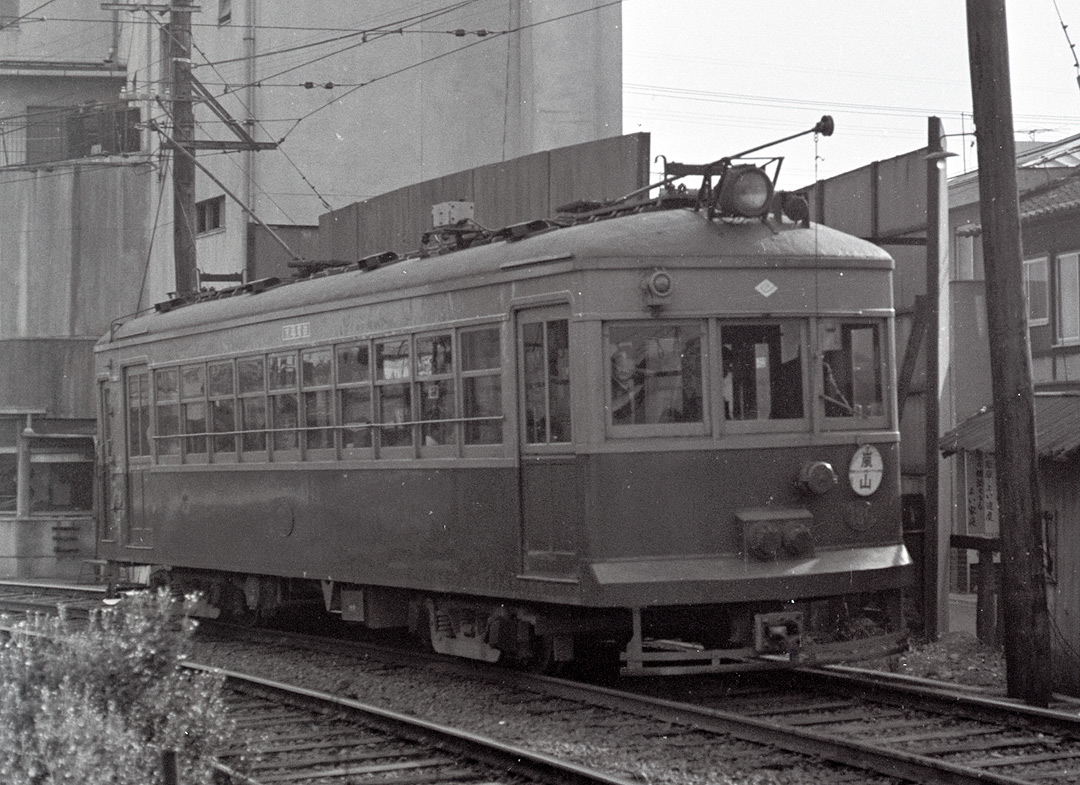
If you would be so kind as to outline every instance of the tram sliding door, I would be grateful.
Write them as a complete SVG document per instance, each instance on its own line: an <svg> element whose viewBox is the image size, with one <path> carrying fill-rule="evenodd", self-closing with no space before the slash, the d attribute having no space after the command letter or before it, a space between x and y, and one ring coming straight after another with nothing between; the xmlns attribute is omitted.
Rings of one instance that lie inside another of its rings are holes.
<svg viewBox="0 0 1080 785"><path fill-rule="evenodd" d="M517 342L519 377L520 445L520 488L522 527L523 573L537 578L570 579L576 576L578 541L582 511L578 471L574 454L570 371L569 308L564 305L520 311L517 316Z"/></svg>

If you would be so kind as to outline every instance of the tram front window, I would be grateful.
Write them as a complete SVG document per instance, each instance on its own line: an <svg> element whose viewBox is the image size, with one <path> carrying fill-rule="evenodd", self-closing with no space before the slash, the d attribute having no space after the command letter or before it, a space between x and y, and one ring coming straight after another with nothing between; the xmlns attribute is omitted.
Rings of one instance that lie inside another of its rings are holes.
<svg viewBox="0 0 1080 785"><path fill-rule="evenodd" d="M609 339L611 370L611 422L613 426L682 423L700 423L703 419L703 396L701 342L701 327L699 323L671 324L650 324L610 327Z"/></svg>
<svg viewBox="0 0 1080 785"><path fill-rule="evenodd" d="M826 417L845 418L879 417L885 413L882 378L882 353L879 324L863 322L847 322L831 319L819 323L819 340L822 352L823 396Z"/></svg>
<svg viewBox="0 0 1080 785"><path fill-rule="evenodd" d="M804 417L803 378L803 346L801 324L793 321L767 323L726 325L721 328L724 410L725 419L731 421L779 420L798 419Z"/></svg>

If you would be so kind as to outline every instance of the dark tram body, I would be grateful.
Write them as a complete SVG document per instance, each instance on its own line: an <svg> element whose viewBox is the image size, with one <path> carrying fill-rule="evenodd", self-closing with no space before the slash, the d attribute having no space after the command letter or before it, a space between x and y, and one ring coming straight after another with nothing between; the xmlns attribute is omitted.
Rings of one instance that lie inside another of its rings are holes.
<svg viewBox="0 0 1080 785"><path fill-rule="evenodd" d="M372 627L409 627L439 651L487 660L563 662L601 645L618 648L624 673L706 672L791 661L825 661L880 656L903 646L900 592L914 577L901 537L891 258L875 246L821 226L777 217L731 218L653 203L649 210L562 227L535 224L451 253L398 260L372 258L291 283L257 282L194 304L171 304L117 326L98 346L104 505L99 551L126 579L204 591L211 606L236 616L261 616L301 597L320 596L326 610Z"/></svg>

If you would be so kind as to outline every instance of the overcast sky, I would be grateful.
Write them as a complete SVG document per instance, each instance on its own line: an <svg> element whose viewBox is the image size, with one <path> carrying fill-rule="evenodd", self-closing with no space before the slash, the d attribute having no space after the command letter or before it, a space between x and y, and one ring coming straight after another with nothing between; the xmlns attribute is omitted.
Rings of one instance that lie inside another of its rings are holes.
<svg viewBox="0 0 1080 785"><path fill-rule="evenodd" d="M816 168L813 134L771 150L786 155L780 185L791 188L927 145L927 115L942 117L948 135L972 131L965 2L961 0L625 0L622 7L624 27L624 132L650 131L653 154L688 163L702 163L813 127L823 113L835 117L836 134L818 139ZM1053 140L1080 132L1080 92L1074 60L1052 0L1008 0L1008 19L1014 119L1018 139ZM948 137L945 146L961 155L949 161L950 175L976 165L970 137ZM1080 0L1056 0L1073 43L1080 44Z"/></svg>

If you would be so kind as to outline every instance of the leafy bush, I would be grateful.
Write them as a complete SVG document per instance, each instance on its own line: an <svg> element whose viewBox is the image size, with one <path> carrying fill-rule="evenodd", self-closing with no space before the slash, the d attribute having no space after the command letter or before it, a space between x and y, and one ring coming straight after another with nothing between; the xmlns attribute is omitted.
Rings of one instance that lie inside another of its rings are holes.
<svg viewBox="0 0 1080 785"><path fill-rule="evenodd" d="M183 612L184 606L164 592L154 595L145 592L127 596L121 604L92 613L87 625L65 617L39 617L15 624L8 640L0 648L0 781L8 785L147 785L161 782L161 751L173 748L178 754L181 783L211 782L210 756L214 743L230 733L219 676L181 669L180 663L188 655L194 624Z"/></svg>

